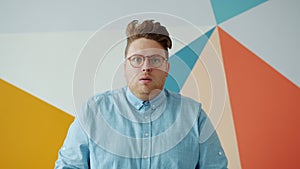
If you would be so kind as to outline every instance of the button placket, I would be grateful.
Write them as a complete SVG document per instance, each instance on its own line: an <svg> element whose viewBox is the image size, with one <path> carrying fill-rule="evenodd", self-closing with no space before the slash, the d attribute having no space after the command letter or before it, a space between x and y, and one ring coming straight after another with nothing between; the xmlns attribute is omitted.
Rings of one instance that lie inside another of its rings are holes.
<svg viewBox="0 0 300 169"><path fill-rule="evenodd" d="M147 119L148 122L141 124L143 125L142 132L141 134L143 139L142 140L142 155L141 159L142 161L141 166L142 164L141 168L146 169L150 168L151 152L151 130L152 126L150 119L150 112L148 112L144 115L144 119Z"/></svg>

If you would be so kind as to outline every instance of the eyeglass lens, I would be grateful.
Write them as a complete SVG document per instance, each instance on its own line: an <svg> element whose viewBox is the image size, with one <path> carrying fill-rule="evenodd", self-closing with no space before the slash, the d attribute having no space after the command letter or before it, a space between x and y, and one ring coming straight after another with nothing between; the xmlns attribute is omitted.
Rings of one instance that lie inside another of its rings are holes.
<svg viewBox="0 0 300 169"><path fill-rule="evenodd" d="M152 67L157 68L155 67L160 67L166 59L163 57L159 55L146 56L140 55L134 55L128 58L130 62L130 64L134 67L141 67L144 63L147 57L147 59L148 59L151 66Z"/></svg>

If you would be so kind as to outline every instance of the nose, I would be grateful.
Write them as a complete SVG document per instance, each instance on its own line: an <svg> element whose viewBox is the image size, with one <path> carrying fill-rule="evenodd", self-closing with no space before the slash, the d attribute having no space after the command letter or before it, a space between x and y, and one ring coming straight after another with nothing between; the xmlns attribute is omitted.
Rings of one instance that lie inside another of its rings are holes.
<svg viewBox="0 0 300 169"><path fill-rule="evenodd" d="M149 72L153 69L151 69L150 60L147 58L145 58L145 60L142 66L142 71L145 72Z"/></svg>

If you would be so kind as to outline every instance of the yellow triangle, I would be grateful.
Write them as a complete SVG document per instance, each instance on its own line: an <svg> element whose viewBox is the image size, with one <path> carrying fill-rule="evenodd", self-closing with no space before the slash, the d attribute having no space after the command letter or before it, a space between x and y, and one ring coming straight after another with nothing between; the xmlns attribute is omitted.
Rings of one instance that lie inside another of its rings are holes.
<svg viewBox="0 0 300 169"><path fill-rule="evenodd" d="M1 168L23 168L38 169L42 168L47 169L47 168L52 169L57 158L58 151L62 144L67 132L69 125L73 121L73 117L62 111L33 96L2 80L0 80L0 106L1 104L0 111L1 112L0 123L1 141L0 139L1 151L0 155L1 163Z"/></svg>

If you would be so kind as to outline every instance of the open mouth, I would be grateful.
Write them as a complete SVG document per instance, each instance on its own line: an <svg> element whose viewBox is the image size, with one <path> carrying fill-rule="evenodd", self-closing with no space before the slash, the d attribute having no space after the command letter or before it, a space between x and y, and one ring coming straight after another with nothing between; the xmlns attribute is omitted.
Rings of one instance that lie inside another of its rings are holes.
<svg viewBox="0 0 300 169"><path fill-rule="evenodd" d="M143 77L139 79L140 81L144 83L148 83L152 81L153 80L149 77Z"/></svg>

